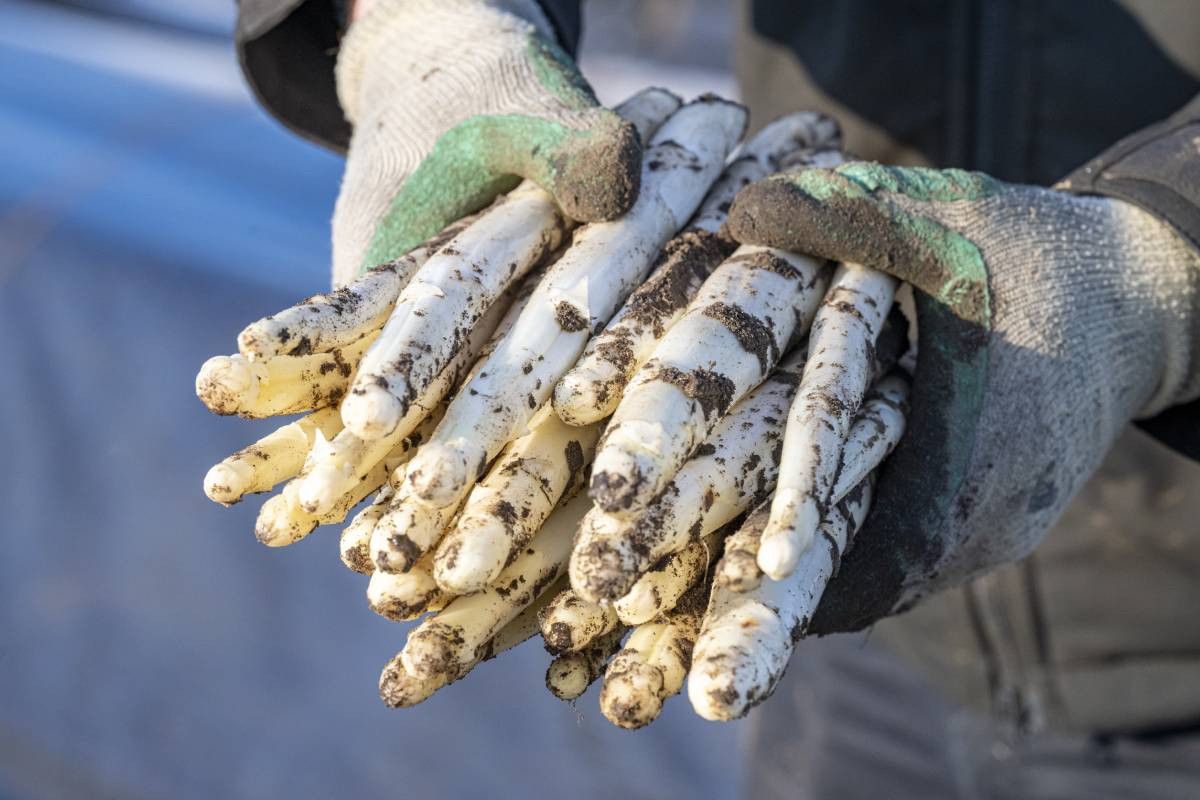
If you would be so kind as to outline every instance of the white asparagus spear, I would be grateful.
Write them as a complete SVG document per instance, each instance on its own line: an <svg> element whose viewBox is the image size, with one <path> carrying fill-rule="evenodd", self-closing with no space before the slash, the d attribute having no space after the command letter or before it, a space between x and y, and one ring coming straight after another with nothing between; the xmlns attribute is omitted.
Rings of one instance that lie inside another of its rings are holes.
<svg viewBox="0 0 1200 800"><path fill-rule="evenodd" d="M688 696L695 711L706 720L728 720L742 717L750 708L769 697L783 673L796 642L803 636L830 578L836 573L840 558L852 536L862 524L871 503L870 481L863 483L840 504L832 508L819 530L825 544L805 549L791 574L781 581L764 580L754 589L737 593L724 586L714 586L693 655L692 666L688 680Z"/></svg>
<svg viewBox="0 0 1200 800"><path fill-rule="evenodd" d="M224 505L231 505L239 501L247 494L267 491L278 483L296 476L303 467L305 459L319 432L323 437L332 438L341 428L340 415L336 408L323 408L283 426L213 466L204 477L204 491L209 498Z"/></svg>
<svg viewBox="0 0 1200 800"><path fill-rule="evenodd" d="M407 479L407 466L404 474L394 474L391 481L397 490L389 499L389 504L372 524L367 550L372 562L372 568L379 567L385 571L400 572L407 568L439 539L457 509L457 504L433 510L417 500ZM470 346L456 357L453 367L477 351L480 359L472 369L477 368L499 339L511 328L529 298L537 279L537 272L527 277L482 350L476 347L477 332L472 333ZM444 393L440 387L443 382L448 386L458 382L443 375L431 387L431 396ZM421 430L422 439L427 438L428 430ZM489 316L495 313L495 307L489 310Z"/></svg>
<svg viewBox="0 0 1200 800"><path fill-rule="evenodd" d="M444 589L457 594L467 594L479 591L494 581L504 567L534 535L564 495L571 495L580 488L586 467L591 461L599 431L598 426L570 427L550 413L538 427L508 445L497 459L484 479L472 489L453 529L440 542L434 562L434 576Z"/></svg>
<svg viewBox="0 0 1200 800"><path fill-rule="evenodd" d="M761 503L750 513L739 527L725 539L723 554L716 567L713 584L735 592L749 591L757 587L761 581L762 575L756 560L761 534L769 519L771 499L769 498Z"/></svg>
<svg viewBox="0 0 1200 800"><path fill-rule="evenodd" d="M874 385L856 416L842 452L842 461L830 500L831 505L838 503L875 470L896 445L904 431L909 386L907 378L899 373L884 378ZM756 562L762 533L769 519L771 501L767 500L755 509L739 529L725 539L724 553L716 568L715 582L731 591L740 592L756 588L763 575Z"/></svg>
<svg viewBox="0 0 1200 800"><path fill-rule="evenodd" d="M551 599L539 616L539 625L547 651L556 654L579 651L598 637L617 629L619 623L615 609L611 604L602 605L584 600L568 587Z"/></svg>
<svg viewBox="0 0 1200 800"><path fill-rule="evenodd" d="M589 340L581 357L553 388L553 406L559 418L571 425L584 425L602 420L613 413L630 378L645 360L661 337L677 320L704 280L719 263L732 252L733 244L712 232L688 230L669 241L653 266L650 277L635 290L602 332Z"/></svg>
<svg viewBox="0 0 1200 800"><path fill-rule="evenodd" d="M694 211L744 127L745 109L732 103L708 98L683 106L656 131L644 156L639 196L630 212L615 221L587 224L576 231L571 246L547 272L517 324L450 407L432 442L419 451L410 474L422 499L436 506L452 502L506 443L522 433L536 410L549 398L555 384L576 361L592 330L603 324L641 279L662 247Z"/></svg>
<svg viewBox="0 0 1200 800"><path fill-rule="evenodd" d="M431 558L423 558L404 573L389 573L377 570L371 574L366 593L369 607L376 613L393 621L405 621L414 619L427 612L441 610L453 598L441 590L433 579Z"/></svg>
<svg viewBox="0 0 1200 800"><path fill-rule="evenodd" d="M590 340L578 362L556 385L553 398L555 412L568 424L581 425L598 421L613 414L627 383L652 352L657 342L680 318L712 270L732 252L734 245L717 235L735 195L744 186L779 170L780 160L799 148L834 147L839 139L836 123L823 115L811 112L798 112L776 119L743 145L710 190L686 230L667 244L647 280L633 292L602 332Z"/></svg>
<svg viewBox="0 0 1200 800"><path fill-rule="evenodd" d="M699 631L708 592L708 586L703 583L691 588L674 608L652 622L636 626L624 647L610 662L606 671L600 697L600 710L608 720L625 729L634 729L644 727L658 717L665 701L680 691L687 676L694 644Z"/></svg>
<svg viewBox="0 0 1200 800"><path fill-rule="evenodd" d="M477 660L467 666L452 678L444 673L425 679L416 678L405 671L399 654L389 661L381 673L379 685L381 699L391 708L411 707L429 698L439 689L451 682L462 678L481 662L493 658L533 637L537 632L537 616L548 595L554 592L557 587L565 585L565 581L561 579L540 598L521 612L485 644Z"/></svg>
<svg viewBox="0 0 1200 800"><path fill-rule="evenodd" d="M413 536L424 543L423 547L429 547L441 537L444 527L453 515L460 501L442 509L430 509L421 504L417 508L401 511L401 505L419 503L408 482L407 473L392 480L398 490L403 489L404 500L393 496L388 511L394 507L398 510L388 525L393 529L386 534L382 533L368 548L373 560L378 552L379 562L387 564L386 569L398 571L424 550L412 550L405 541L398 541L393 545L388 537L398 535L407 531L407 526L422 525L422 529L413 532ZM522 284L514 300L488 341L472 369L472 373L478 370L499 339L512 327L527 303L542 274L540 270L529 275ZM404 555L406 550L413 551L408 555Z"/></svg>
<svg viewBox="0 0 1200 800"><path fill-rule="evenodd" d="M571 556L570 571L572 587L582 598L595 602L615 600L628 592L640 575L665 556L679 550L730 521L768 495L775 484L784 421L802 370L803 354L799 349L788 355L772 375L731 410L647 510L636 518L620 518L594 508L584 520Z"/></svg>
<svg viewBox="0 0 1200 800"><path fill-rule="evenodd" d="M802 383L789 411L782 456L786 469L781 470L769 520L760 544L757 561L764 573L777 581L791 572L801 553L809 546L827 506L841 458L842 449L852 418L860 405L873 368L875 342L892 304L897 281L882 273L854 265L841 265L814 321L809 341L809 356Z"/></svg>
<svg viewBox="0 0 1200 800"><path fill-rule="evenodd" d="M909 381L904 374L894 373L877 382L868 393L854 420L842 450L840 467L830 497L831 504L840 502L852 489L860 484L893 450L905 431L908 409Z"/></svg>
<svg viewBox="0 0 1200 800"><path fill-rule="evenodd" d="M279 355L298 355L325 352L347 345L381 329L402 289L428 258L473 221L477 215L472 215L450 225L443 231L400 258L373 268L342 287L327 293L315 295L275 314L256 321L245 328L237 338L239 352L251 360L265 359Z"/></svg>
<svg viewBox="0 0 1200 800"><path fill-rule="evenodd" d="M501 573L496 583L479 593L455 598L440 612L424 621L411 632L401 654L402 662L408 673L420 678L431 678L440 674L455 675L475 658L479 650L496 632L545 591L565 571L572 535L587 508L586 496L579 495L551 515L525 552Z"/></svg>
<svg viewBox="0 0 1200 800"><path fill-rule="evenodd" d="M375 339L376 334L370 334L357 341L329 352L292 356L276 356L268 359L252 361L240 354L215 356L203 363L196 377L196 394L209 410L220 415L237 415L248 418L260 418L296 413L336 405L344 396L354 371L362 360L364 352Z"/></svg>
<svg viewBox="0 0 1200 800"><path fill-rule="evenodd" d="M565 653L554 658L546 671L545 682L548 690L557 698L564 701L573 701L582 695L592 683L602 675L609 660L620 648L625 629L618 628L600 636L578 651Z"/></svg>
<svg viewBox="0 0 1200 800"><path fill-rule="evenodd" d="M573 225L562 213L550 195L531 181L525 181L428 259L402 291L376 345L367 352L360 375L356 378L341 408L346 428L365 440L387 435L405 414L410 403L445 366L456 343L466 336L481 314L505 288L543 260L556 249ZM650 90L634 96L617 108L617 113L633 116L641 127L652 129L675 104L675 97L660 90Z"/></svg>
<svg viewBox="0 0 1200 800"><path fill-rule="evenodd" d="M526 182L463 231L425 263L402 292L375 345L365 354L361 369L341 407L346 429L363 439L379 438L390 433L407 413L413 399L423 394L432 380L447 366L454 352L500 294L557 248L568 229L568 222L546 192Z"/></svg>
<svg viewBox="0 0 1200 800"><path fill-rule="evenodd" d="M380 489L370 505L360 511L343 530L339 543L339 551L342 562L350 569L363 575L371 575L374 569L370 554L370 538L376 524L386 511L395 492L394 484L389 480Z"/></svg>
<svg viewBox="0 0 1200 800"><path fill-rule="evenodd" d="M402 573L408 570L420 559L430 552L449 526L458 510L458 503L442 507L434 507L419 501L411 490L411 467L400 484L386 511L375 524L370 538L370 554L376 572Z"/></svg>
<svg viewBox="0 0 1200 800"><path fill-rule="evenodd" d="M304 538L318 526L342 522L351 509L385 483L390 470L408 456L396 453L378 464L349 492L338 500L331 509L320 515L309 514L301 508L295 494L295 480L286 484L282 492L268 499L261 508L256 521L255 532L256 538L266 546L279 547L293 544Z"/></svg>
<svg viewBox="0 0 1200 800"><path fill-rule="evenodd" d="M795 333L807 332L830 278L825 262L769 248L742 246L712 273L677 324L669 330L627 387L599 445L591 481L590 495L605 512L632 516L646 507L733 404L762 381L778 361Z"/></svg>
<svg viewBox="0 0 1200 800"><path fill-rule="evenodd" d="M674 608L684 594L693 586L702 580L709 566L720 552L725 528L716 531L668 556L652 569L641 576L627 594L615 601L613 605L619 619L624 625L639 625L649 622L659 615Z"/></svg>
<svg viewBox="0 0 1200 800"><path fill-rule="evenodd" d="M520 301L508 302L513 292L507 292L488 308L441 373L430 382L423 394L414 400L402 419L389 434L376 439L364 440L344 428L330 442L312 449L297 491L302 506L311 513L320 513L328 507L379 460L402 442L413 448L426 438L424 433L419 437L414 435L419 427L441 404L463 377L472 364L485 353L515 320L515 315L507 313Z"/></svg>

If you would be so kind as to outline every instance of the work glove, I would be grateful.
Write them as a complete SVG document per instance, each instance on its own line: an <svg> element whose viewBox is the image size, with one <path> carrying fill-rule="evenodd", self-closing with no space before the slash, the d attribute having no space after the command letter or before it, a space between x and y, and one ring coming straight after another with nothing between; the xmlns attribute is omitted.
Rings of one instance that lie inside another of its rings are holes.
<svg viewBox="0 0 1200 800"><path fill-rule="evenodd" d="M350 27L340 49L336 75L339 100L354 129L333 221L333 280L341 286L364 269L402 255L455 220L485 206L525 176L552 194L566 215L580 222L614 218L627 210L637 196L641 150L634 127L600 106L570 58L555 43L554 33L535 0L377 0Z"/></svg>
<svg viewBox="0 0 1200 800"><path fill-rule="evenodd" d="M871 515L826 593L811 630L821 633L858 629L933 592L1030 553L1091 474L1126 423L1200 396L1200 259L1187 242L1156 217L1125 201L1002 183L980 173L883 166L861 162L770 177L742 191L731 210L727 231L739 242L777 247L882 270L914 286L920 344L907 434L882 471Z"/></svg>

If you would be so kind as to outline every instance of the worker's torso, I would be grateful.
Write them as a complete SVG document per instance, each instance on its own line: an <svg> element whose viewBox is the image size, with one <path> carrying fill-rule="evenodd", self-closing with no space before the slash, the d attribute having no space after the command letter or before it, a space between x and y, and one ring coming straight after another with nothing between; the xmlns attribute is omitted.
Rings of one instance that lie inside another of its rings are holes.
<svg viewBox="0 0 1200 800"><path fill-rule="evenodd" d="M823 108L842 121L848 149L860 156L895 163L925 163L982 170L1010 181L1050 184L1127 134L1166 116L1200 92L1200 7L1191 0L908 0L838 0L806 3L783 0L744 0L737 56L739 79L755 125L795 108ZM967 588L929 599L916 610L878 625L874 636L927 669L955 697L1000 714L1019 726L1090 730L1137 730L1200 723L1200 626L1193 611L1200 607L1200 467L1131 429L1032 558L996 571Z"/></svg>

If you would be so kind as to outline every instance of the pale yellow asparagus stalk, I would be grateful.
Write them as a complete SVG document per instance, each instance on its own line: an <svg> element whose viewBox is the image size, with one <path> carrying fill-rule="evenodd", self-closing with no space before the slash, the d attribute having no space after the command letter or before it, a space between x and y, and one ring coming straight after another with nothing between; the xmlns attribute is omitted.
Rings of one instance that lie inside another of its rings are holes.
<svg viewBox="0 0 1200 800"><path fill-rule="evenodd" d="M372 573L367 589L368 606L376 613L393 621L405 621L414 619L427 612L441 610L453 598L439 588L433 578L431 570L431 557L420 560L404 573L389 573L377 570Z"/></svg>
<svg viewBox="0 0 1200 800"><path fill-rule="evenodd" d="M581 650L565 653L555 657L547 669L545 681L548 690L560 700L573 701L582 695L592 683L601 676L608 661L620 648L625 629L618 628L598 637Z"/></svg>
<svg viewBox="0 0 1200 800"><path fill-rule="evenodd" d="M782 676L796 642L804 635L825 589L851 539L864 520L870 504L870 482L863 483L840 504L832 507L819 528L824 544L804 550L791 573L782 580L764 580L751 589L737 593L722 585L714 586L692 656L692 665L688 679L688 696L695 711L706 720L727 720L742 717L752 706L768 698Z"/></svg>
<svg viewBox="0 0 1200 800"><path fill-rule="evenodd" d="M908 380L899 373L882 378L871 390L855 418L842 453L842 461L830 500L834 504L838 503L875 470L895 446L904 432L907 409ZM732 592L748 591L757 587L763 576L756 560L761 537L770 515L771 501L767 500L754 510L738 530L726 538L724 553L716 569L716 583Z"/></svg>
<svg viewBox="0 0 1200 800"><path fill-rule="evenodd" d="M758 505L746 518L736 531L730 534L725 541L724 552L716 568L713 584L735 592L749 591L757 587L762 580L762 573L757 564L757 555L762 532L769 518L771 499L769 498Z"/></svg>
<svg viewBox="0 0 1200 800"><path fill-rule="evenodd" d="M619 622L615 609L611 604L603 605L583 600L571 588L567 588L550 600L539 617L539 625L546 648L551 653L560 654L582 650L598 637L605 635L618 627Z"/></svg>
<svg viewBox="0 0 1200 800"><path fill-rule="evenodd" d="M594 602L613 601L626 594L638 579L659 560L733 520L771 492L779 470L779 443L787 410L795 393L804 359L801 348L788 355L772 375L731 410L675 476L660 496L639 516L631 518L615 516L594 508L584 520L571 555L570 571L572 587L583 598Z"/></svg>
<svg viewBox="0 0 1200 800"><path fill-rule="evenodd" d="M892 304L897 283L894 278L879 272L854 265L841 265L835 275L829 292L815 318L809 340L809 356L803 379L790 409L783 445L782 465L768 523L763 532L758 553L758 564L765 574L778 580L790 573L803 551L809 546L829 501L850 424L868 386L872 370L874 345Z"/></svg>
<svg viewBox="0 0 1200 800"><path fill-rule="evenodd" d="M442 672L430 678L417 678L405 671L399 653L387 664L381 674L379 685L381 698L386 705L393 708L411 707L427 699L444 686L463 677L482 661L491 659L533 637L537 632L537 615L550 594L565 585L565 580L561 579L556 584L507 624L481 648L478 657L452 677Z"/></svg>
<svg viewBox="0 0 1200 800"><path fill-rule="evenodd" d="M247 494L267 491L277 484L296 476L304 465L304 461L318 434L326 438L334 437L341 428L340 413L334 408L325 408L311 413L300 419L283 426L213 466L205 476L204 489L207 496L216 502L228 505L238 502Z"/></svg>
<svg viewBox="0 0 1200 800"><path fill-rule="evenodd" d="M703 442L727 410L768 375L794 336L806 332L826 290L830 271L824 262L778 250L744 245L710 275L682 318L663 337L646 363L631 380L606 429L597 451L589 492L600 508L609 513L630 516L642 511L674 475L697 445Z"/></svg>
<svg viewBox="0 0 1200 800"><path fill-rule="evenodd" d="M380 331L402 289L428 258L473 221L477 215L473 215L452 224L443 231L396 260L374 267L343 286L327 293L315 295L277 313L259 320L246 327L237 337L239 352L253 361L278 356L327 352L350 344Z"/></svg>
<svg viewBox="0 0 1200 800"><path fill-rule="evenodd" d="M350 510L385 483L391 470L408 459L410 454L398 448L379 463L325 513L318 515L308 514L299 504L295 491L296 481L287 483L282 492L268 499L261 508L256 523L255 534L259 541L271 547L287 546L301 540L320 525L339 523L344 521Z"/></svg>
<svg viewBox="0 0 1200 800"><path fill-rule="evenodd" d="M409 570L418 560L426 556L443 535L458 511L458 504L444 507L432 507L418 500L411 489L411 472L407 472L399 486L386 511L377 521L372 531L370 542L371 558L376 571L400 573Z"/></svg>
<svg viewBox="0 0 1200 800"><path fill-rule="evenodd" d="M674 608L653 621L635 627L623 648L610 662L606 671L600 697L600 708L606 719L623 728L632 729L643 727L658 717L665 701L680 691L688 674L694 644L699 631L707 597L707 585L702 583L690 589Z"/></svg>
<svg viewBox="0 0 1200 800"><path fill-rule="evenodd" d="M401 655L405 670L413 676L429 679L441 674L455 676L474 659L478 650L502 627L542 594L564 572L572 535L587 508L586 498L580 495L551 515L528 549L501 573L496 583L479 593L455 598L441 611L421 623L409 636Z"/></svg>
<svg viewBox="0 0 1200 800"><path fill-rule="evenodd" d="M376 524L386 511L395 492L394 482L390 479L380 489L370 505L360 511L343 530L339 543L340 558L348 568L361 574L368 575L372 574L374 569L370 553L370 538ZM405 464L397 469L402 471Z"/></svg>
<svg viewBox="0 0 1200 800"><path fill-rule="evenodd" d="M406 569L439 539L457 509L457 505L433 510L414 498L406 473L393 475L392 483L397 490L389 499L388 506L373 521L367 550L374 565L385 571L399 572ZM536 272L527 278L483 345L478 347L479 334L494 326L490 324L472 333L470 345L461 352L453 365L455 378L443 374L431 387L431 397L448 393L439 387L458 383L457 373L474 353L482 360L513 325L527 302L537 280ZM375 447L372 442L355 439L368 447ZM428 431L421 429L421 438L426 440ZM403 422L397 429L408 427ZM497 313L494 306L489 315ZM437 420L442 413L439 407Z"/></svg>
<svg viewBox="0 0 1200 800"><path fill-rule="evenodd" d="M298 489L299 502L311 513L319 513L330 505L379 460L401 443L415 448L422 440L413 436L414 431L441 405L469 368L485 351L493 336L504 333L500 327L511 305L508 300L512 293L506 293L483 314L441 373L431 381L424 393L410 404L405 415L388 435L366 441L347 430L342 430L331 440L312 450Z"/></svg>
<svg viewBox="0 0 1200 800"><path fill-rule="evenodd" d="M222 415L237 415L249 418L261 418L302 412L336 405L344 396L356 369L376 334L370 334L354 342L329 352L292 356L279 356L253 361L240 354L210 357L201 367L196 379L196 395L212 412Z"/></svg>
<svg viewBox="0 0 1200 800"><path fill-rule="evenodd" d="M584 479L584 470L591 461L599 431L598 426L571 427L549 413L536 428L509 444L496 460L486 477L472 489L453 529L439 544L433 574L445 590L460 594L477 592L493 582L508 562L534 535L563 496L577 491Z"/></svg>
<svg viewBox="0 0 1200 800"><path fill-rule="evenodd" d="M641 625L672 609L687 591L703 579L710 565L720 552L725 529L722 528L668 556L652 569L641 576L627 594L615 601L613 605L619 619L624 625Z"/></svg>

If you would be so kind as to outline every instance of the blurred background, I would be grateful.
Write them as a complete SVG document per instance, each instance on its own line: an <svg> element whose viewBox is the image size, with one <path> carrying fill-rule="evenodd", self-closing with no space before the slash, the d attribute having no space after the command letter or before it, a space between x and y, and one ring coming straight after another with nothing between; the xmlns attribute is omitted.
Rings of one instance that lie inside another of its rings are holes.
<svg viewBox="0 0 1200 800"><path fill-rule="evenodd" d="M242 325L328 285L329 225L341 160L291 136L254 106L239 76L229 35L234 13L232 0L6 0L0 7L0 337L0 531L0 798L499 797L569 792L571 797L734 797L741 781L740 726L703 723L681 698L648 731L622 733L600 717L593 688L573 709L552 698L541 686L547 657L533 641L412 711L388 712L375 695L379 670L403 642L403 630L366 609L363 580L339 564L335 529L324 529L287 551L268 551L251 536L259 499L225 510L204 499L200 480L210 465L271 427L210 416L193 396L193 374L207 356L232 351ZM686 94L735 91L729 71L732 4L719 0L590 2L582 65L609 103L651 82Z"/></svg>

